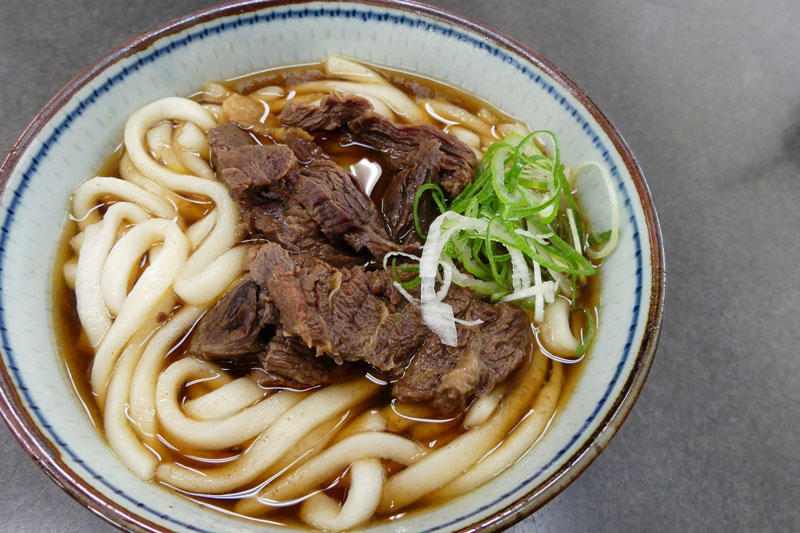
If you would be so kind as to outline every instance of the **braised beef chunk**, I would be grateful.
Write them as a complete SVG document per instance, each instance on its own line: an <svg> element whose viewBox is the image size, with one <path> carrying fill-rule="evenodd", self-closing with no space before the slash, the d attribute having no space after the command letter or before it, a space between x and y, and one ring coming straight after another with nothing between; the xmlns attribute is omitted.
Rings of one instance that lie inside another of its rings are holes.
<svg viewBox="0 0 800 533"><path fill-rule="evenodd" d="M253 247L246 262L247 276L227 292L199 323L190 342L190 353L213 359L257 358L262 366L251 375L263 385L305 388L344 381L376 370L395 380L391 393L403 402L428 402L445 414L461 413L475 396L492 388L518 366L530 345L531 335L525 311L509 305L484 303L468 290L452 286L445 300L458 318L484 321L479 327L458 326L458 346L447 347L423 324L418 305L410 304L394 286L392 272L363 268L370 255L380 261L389 252L421 245L414 229L413 205L416 194L425 183L439 184L452 199L471 180L477 160L470 149L458 140L429 125L397 125L374 114L368 100L333 93L318 106L288 104L279 117L288 128L278 128L269 136L284 144L259 145L248 133L229 123L209 131L212 160L220 180L228 187L240 210L242 224L249 236L269 241ZM352 176L338 166L306 131L339 131L354 141L382 152L382 163L389 179L382 201L383 217ZM424 229L439 212L430 195L423 195L417 209Z"/></svg>
<svg viewBox="0 0 800 533"><path fill-rule="evenodd" d="M250 209L247 215L252 232L256 235L281 244L288 250L297 253L306 253L319 258L336 267L352 266L365 263L368 259L341 245L330 241L322 234L320 226L310 217L304 207L298 204L292 204L287 207L283 204L272 204Z"/></svg>
<svg viewBox="0 0 800 533"><path fill-rule="evenodd" d="M338 266L366 262L360 253L368 251L380 262L388 251L401 249L387 234L380 214L354 178L329 159L321 156L321 150L313 142L289 131L284 137L290 141L301 156L312 158L305 166L300 165L292 149L284 145L238 145L245 140L231 132L232 125L224 125L221 132L215 133L212 148L218 176L224 182L239 205L243 221L250 232L281 244L290 250L306 252ZM345 243L353 250L347 252Z"/></svg>
<svg viewBox="0 0 800 533"><path fill-rule="evenodd" d="M304 345L302 341L295 337L286 337L280 329L269 343L264 351L259 354L259 359L263 371L252 372L250 376L263 386L277 386L295 388L306 388L342 382L364 375L364 370L361 366L348 363L339 366L332 360L325 356L316 357L313 350Z"/></svg>
<svg viewBox="0 0 800 533"><path fill-rule="evenodd" d="M372 105L365 98L334 92L322 100L318 106L288 104L278 117L285 124L302 128L309 131L324 130L330 131L341 127L350 121L363 115L372 110Z"/></svg>
<svg viewBox="0 0 800 533"><path fill-rule="evenodd" d="M250 356L261 351L263 347L260 338L260 333L266 326L277 322L276 310L270 298L259 289L258 285L249 279L244 279L233 286L202 318L195 329L189 345L188 352L202 358L233 360Z"/></svg>
<svg viewBox="0 0 800 533"><path fill-rule="evenodd" d="M261 246L250 265L251 274L258 283L269 290L279 310L284 331L300 338L319 355L326 354L337 362L350 361L364 361L383 371L391 372L404 367L429 331L422 323L417 309L406 304L403 298L395 294L390 273L384 270L369 272L360 267L337 269L310 256L290 254L278 245L269 243Z"/></svg>
<svg viewBox="0 0 800 533"><path fill-rule="evenodd" d="M318 222L323 233L330 239L342 239L357 251L367 250L380 262L387 252L398 249L397 244L390 239L383 226L383 222L377 210L355 179L330 160L316 160L302 170L294 191L297 198L314 220Z"/></svg>
<svg viewBox="0 0 800 533"><path fill-rule="evenodd" d="M401 379L393 385L392 395L403 402L429 402L442 413L461 413L476 395L491 390L506 378L519 365L530 346L531 336L528 318L522 309L506 304L490 304L477 299L473 296L462 317L472 320L479 318L485 321L478 327L458 326L458 347L443 346L433 334L428 337Z"/></svg>
<svg viewBox="0 0 800 533"><path fill-rule="evenodd" d="M341 129L359 143L385 154L384 160L394 173L382 201L383 214L388 224L390 234L396 242L411 243L417 239L413 232L413 204L417 191L425 182L440 185L452 199L472 180L477 162L475 155L469 147L454 137L430 125L398 125L373 113L371 104L360 96L333 94L325 98L318 106L289 103L280 114L279 119L284 124L313 131ZM424 195L419 208L422 229L426 229L437 213L429 195Z"/></svg>
<svg viewBox="0 0 800 533"><path fill-rule="evenodd" d="M212 128L208 134L212 162L216 169L218 178L226 184L237 203L249 205L268 201L271 186L285 187L284 182L290 172L298 166L296 157L288 147L280 145L259 145L244 131L234 124L229 123Z"/></svg>
<svg viewBox="0 0 800 533"><path fill-rule="evenodd" d="M454 137L430 125L397 125L388 120L373 113L371 104L360 96L333 94L328 96L317 106L289 103L279 115L279 120L285 125L305 128L310 131L342 128L358 142L386 154L395 171L419 161L419 156L415 154L426 139L437 143L442 158L437 166L440 172L441 185L451 198L457 196L472 179L477 161L475 155L469 147ZM329 117L322 117L326 110L337 110Z"/></svg>
<svg viewBox="0 0 800 533"><path fill-rule="evenodd" d="M442 188L453 198L459 194L468 183L472 181L475 167L477 163L476 157L469 147L454 137L428 124L414 125L395 125L390 121L371 113L362 116L348 123L348 130L356 141L383 152L389 156L389 160L396 169L401 169L420 160L419 149L424 141L431 140L438 143L441 156L438 168Z"/></svg>
<svg viewBox="0 0 800 533"><path fill-rule="evenodd" d="M306 165L317 159L327 157L320 146L303 130L298 128L288 128L279 139L280 142L288 146L301 164Z"/></svg>
<svg viewBox="0 0 800 533"><path fill-rule="evenodd" d="M424 183L439 183L439 172L438 168L441 158L438 143L431 139L426 139L420 144L415 160L410 162L393 176L386 189L382 201L382 209L391 234L394 239L406 243L415 237L414 211L413 206L416 193ZM418 205L418 213L421 227L426 231L430 224L438 213L436 206L430 193L421 195Z"/></svg>
<svg viewBox="0 0 800 533"><path fill-rule="evenodd" d="M221 163L220 158L224 158L227 153L238 147L256 144L254 140L248 133L232 123L227 123L211 128L208 134L208 142L211 149L211 160L215 168L220 168L225 165Z"/></svg>
<svg viewBox="0 0 800 533"><path fill-rule="evenodd" d="M402 377L393 387L393 395L404 402L430 401L441 413L461 412L476 395L491 389L519 365L530 344L530 331L525 311L507 304L488 304L466 289L451 287L446 300L457 317L469 320L480 319L484 321L479 327L458 326L458 347L447 347L423 324L417 307L406 303L393 287L391 274L386 271L367 272L362 268L336 269L312 257L290 254L276 244L264 244L253 257L249 267L254 280L270 292L279 311L284 332L296 336L319 356L323 353L337 362L364 361L386 373Z"/></svg>
<svg viewBox="0 0 800 533"><path fill-rule="evenodd" d="M272 187L277 186L281 190L285 188L284 180L297 164L297 160L292 152L288 147L281 145L273 145L267 146L254 145L237 147L218 157L221 163L218 174L219 179L227 186L233 198L239 203L251 205L274 199L275 195L270 193Z"/></svg>
<svg viewBox="0 0 800 533"><path fill-rule="evenodd" d="M209 136L212 156L218 176L226 184L239 207L242 223L249 234L280 243L291 251L309 253L336 266L350 266L367 262L363 256L348 248L345 242L337 242L325 237L319 224L299 201L294 190L301 169L291 148L281 145L257 145L249 135L234 124L224 124L210 129ZM297 136L298 142L308 142Z"/></svg>

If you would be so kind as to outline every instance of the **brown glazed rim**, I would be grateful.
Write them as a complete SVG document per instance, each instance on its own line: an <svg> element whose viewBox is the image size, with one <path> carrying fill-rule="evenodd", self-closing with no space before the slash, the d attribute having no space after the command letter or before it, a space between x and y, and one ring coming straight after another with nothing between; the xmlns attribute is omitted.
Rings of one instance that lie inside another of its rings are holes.
<svg viewBox="0 0 800 533"><path fill-rule="evenodd" d="M574 97L597 122L623 160L635 186L647 223L652 271L650 300L644 336L632 369L622 389L596 429L556 472L528 493L507 507L461 530L466 531L503 529L526 517L553 498L579 475L603 450L626 418L637 398L649 372L658 343L664 302L665 276L662 238L658 219L649 190L639 166L623 138L612 124L584 93L558 69L527 47L501 32L462 15L423 3L406 0L355 0L356 3L405 11L449 24L471 32L533 64ZM26 453L67 493L98 516L119 527L135 531L170 531L111 500L87 483L62 460L57 448L41 432L23 405L3 363L0 370L0 413ZM121 60L149 47L161 39L201 23L223 17L251 12L262 8L306 4L313 0L243 0L205 9L167 23L128 42L97 61L62 88L36 115L10 150L0 168L0 195L5 194L5 186L21 157L44 126L80 89L104 71ZM321 0L333 4L339 4L334 0Z"/></svg>

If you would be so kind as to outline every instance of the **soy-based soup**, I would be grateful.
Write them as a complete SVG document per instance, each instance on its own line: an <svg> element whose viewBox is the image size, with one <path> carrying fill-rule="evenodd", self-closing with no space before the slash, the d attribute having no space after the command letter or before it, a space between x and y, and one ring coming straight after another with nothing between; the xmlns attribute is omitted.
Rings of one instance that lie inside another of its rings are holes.
<svg viewBox="0 0 800 533"><path fill-rule="evenodd" d="M574 174L560 160L555 136L529 134L529 128L467 93L421 77L333 57L318 64L275 69L205 86L189 99L171 98L145 105L128 119L122 145L97 175L75 189L54 280L55 326L69 376L92 422L124 464L140 478L162 484L199 503L254 520L340 530L438 505L485 482L518 460L536 442L577 380L580 361L588 348L595 325L594 270L616 238L614 231L592 235L573 198ZM427 262L438 237L443 237L431 271ZM383 338L401 343L379 351ZM321 116L323 108L347 117Z"/></svg>

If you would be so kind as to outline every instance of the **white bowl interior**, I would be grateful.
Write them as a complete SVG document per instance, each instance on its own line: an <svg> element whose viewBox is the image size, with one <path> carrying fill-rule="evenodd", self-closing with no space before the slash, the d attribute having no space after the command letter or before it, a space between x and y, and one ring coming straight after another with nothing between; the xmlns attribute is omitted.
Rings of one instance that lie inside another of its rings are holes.
<svg viewBox="0 0 800 533"><path fill-rule="evenodd" d="M622 229L620 243L601 271L601 312L598 336L580 382L568 404L536 448L511 469L480 489L422 516L414 515L374 529L418 531L461 528L505 507L550 477L594 433L630 374L643 337L650 297L651 266L645 219L632 180L611 142L582 104L531 63L472 32L436 20L383 7L360 6L344 3L277 7L206 22L164 38L102 71L57 112L22 156L2 198L2 232L0 236L0 325L4 361L26 408L43 434L56 445L65 463L104 496L167 528L182 530L219 530L224 517L134 477L114 456L92 427L76 399L58 357L51 325L50 284L56 248L72 188L92 174L120 141L125 118L136 108L162 96L191 94L205 81L232 77L271 66L318 60L331 52L421 73L472 92L535 127L557 132L567 164L596 159L611 172L620 200ZM585 179L584 205L599 228L607 225L607 199L601 179ZM231 519L223 527L225 531L259 530L258 524Z"/></svg>

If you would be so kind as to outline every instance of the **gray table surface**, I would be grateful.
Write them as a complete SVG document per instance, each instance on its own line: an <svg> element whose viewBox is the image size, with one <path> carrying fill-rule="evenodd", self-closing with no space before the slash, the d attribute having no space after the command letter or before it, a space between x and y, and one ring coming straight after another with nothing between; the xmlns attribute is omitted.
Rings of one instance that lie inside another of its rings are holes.
<svg viewBox="0 0 800 533"><path fill-rule="evenodd" d="M800 314L800 76L800 4L797 0L607 1L508 0L502 2L441 0L439 4L499 28L541 53L581 86L624 134L645 171L662 223L668 270L666 313L657 357L638 403L608 448L578 480L533 516L514 527L513 531L800 531L800 356ZM211 1L84 0L67 2L56 0L3 0L0 9L0 150L8 149L38 109L66 82L101 55L136 35L170 19L215 3ZM27 457L4 426L0 425L0 531L103 531L113 529L62 493Z"/></svg>

